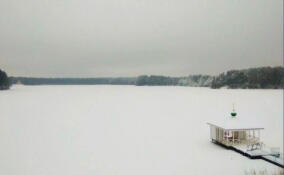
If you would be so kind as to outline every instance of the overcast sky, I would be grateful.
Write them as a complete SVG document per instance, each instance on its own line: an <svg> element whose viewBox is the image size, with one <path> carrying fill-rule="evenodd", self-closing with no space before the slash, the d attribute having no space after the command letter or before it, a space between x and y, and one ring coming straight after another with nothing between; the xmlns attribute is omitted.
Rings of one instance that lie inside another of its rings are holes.
<svg viewBox="0 0 284 175"><path fill-rule="evenodd" d="M282 65L282 0L0 0L0 69L4 69L9 75L18 76L51 77L82 77L135 76L142 74L148 74L178 76L193 74L210 74L214 75L227 70L263 66L273 66Z"/></svg>

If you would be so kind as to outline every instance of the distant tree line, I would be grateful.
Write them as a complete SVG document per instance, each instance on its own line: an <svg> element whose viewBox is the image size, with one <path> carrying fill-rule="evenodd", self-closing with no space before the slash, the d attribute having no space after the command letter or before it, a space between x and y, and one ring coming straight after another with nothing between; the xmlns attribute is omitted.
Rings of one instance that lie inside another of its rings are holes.
<svg viewBox="0 0 284 175"><path fill-rule="evenodd" d="M20 83L26 85L100 85L104 84L117 85L134 85L136 81L136 78L89 78L39 78L21 77L10 77L10 82L11 80L12 84Z"/></svg>
<svg viewBox="0 0 284 175"><path fill-rule="evenodd" d="M171 77L167 76L147 75L143 75L136 77L105 78L41 78L19 77L10 77L10 81L13 85L19 82L25 85L98 85L102 84L117 85L126 85L149 86L182 86L205 87L210 87L215 89L224 87L231 88L239 88L262 89L268 88L270 89L283 87L283 67L261 67L259 68L254 68L239 70L231 70L227 72L222 73L218 76L200 75L190 75L186 77ZM1 81L7 83L3 86L1 86L1 89L10 87L6 85L9 84L9 80Z"/></svg>
<svg viewBox="0 0 284 175"><path fill-rule="evenodd" d="M225 73L221 73L219 76L216 77L215 76L211 86L213 88L229 87L227 88L241 88L246 89L244 88L255 89L274 89L283 88L283 67L263 67L259 68L253 68L241 70L232 70Z"/></svg>
<svg viewBox="0 0 284 175"><path fill-rule="evenodd" d="M151 75L151 76L144 75L137 77L136 85L139 86L146 86L144 85L153 86L164 86L177 85L179 80L179 78L172 77L160 76Z"/></svg>
<svg viewBox="0 0 284 175"><path fill-rule="evenodd" d="M208 87L210 86L213 79L213 77L212 76L204 75L191 75L187 77L176 77L156 76L152 75L150 76L144 75L137 77L136 85L139 86L189 86L204 87Z"/></svg>
<svg viewBox="0 0 284 175"><path fill-rule="evenodd" d="M227 72L222 73L218 76L200 75L191 75L187 77L177 77L155 76L151 75L151 76L144 75L137 78L136 85L141 86L169 86L167 85L174 86L184 86L207 87L215 88L213 89L224 87L231 88L254 89L276 89L283 88L283 67L261 67L259 68L254 68L239 70L231 70Z"/></svg>
<svg viewBox="0 0 284 175"><path fill-rule="evenodd" d="M10 84L9 79L6 73L7 72L5 72L1 70L0 71L0 90L5 90L10 88Z"/></svg>

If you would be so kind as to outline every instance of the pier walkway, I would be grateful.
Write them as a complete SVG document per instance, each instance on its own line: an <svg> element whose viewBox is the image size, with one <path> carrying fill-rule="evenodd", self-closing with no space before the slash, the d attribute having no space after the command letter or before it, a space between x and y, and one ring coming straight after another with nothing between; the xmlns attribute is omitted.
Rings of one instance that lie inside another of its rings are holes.
<svg viewBox="0 0 284 175"><path fill-rule="evenodd" d="M212 142L225 148L228 149L232 150L241 154L251 159L261 159L271 163L278 166L282 168L284 168L284 161L283 163L284 158L283 154L278 152L273 151L273 148L268 148L270 147L264 146L264 147L252 150L248 150L247 146L243 145L237 145L239 144L229 146L212 139Z"/></svg>

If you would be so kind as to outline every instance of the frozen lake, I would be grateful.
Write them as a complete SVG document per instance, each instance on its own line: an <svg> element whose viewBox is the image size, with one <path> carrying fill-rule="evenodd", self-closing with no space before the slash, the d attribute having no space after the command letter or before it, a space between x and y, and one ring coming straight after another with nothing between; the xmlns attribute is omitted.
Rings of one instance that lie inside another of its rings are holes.
<svg viewBox="0 0 284 175"><path fill-rule="evenodd" d="M277 171L279 168L262 160L250 160L233 151L225 150L211 143L209 139L209 128L205 122L229 117L234 102L239 117L246 118L248 122L257 122L262 124L266 129L260 134L265 144L283 149L283 104L282 100L283 94L282 90L229 90L225 89L217 90L205 88L175 87L147 87L125 86L14 86L8 91L0 91L0 174L7 175L142 175L195 175L199 174L206 175L239 175L253 169L260 170Z"/></svg>

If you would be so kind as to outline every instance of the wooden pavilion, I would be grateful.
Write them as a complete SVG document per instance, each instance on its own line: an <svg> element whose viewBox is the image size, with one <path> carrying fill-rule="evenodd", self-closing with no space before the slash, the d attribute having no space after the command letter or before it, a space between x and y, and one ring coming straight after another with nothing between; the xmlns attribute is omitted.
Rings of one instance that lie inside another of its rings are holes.
<svg viewBox="0 0 284 175"><path fill-rule="evenodd" d="M212 123L207 123L210 127L210 137L213 142L215 142L226 145L227 146L232 146L238 144L243 144L250 145L260 143L260 131L264 129L265 128L255 127L248 127L234 126L229 127L224 125L224 126L217 125Z"/></svg>

